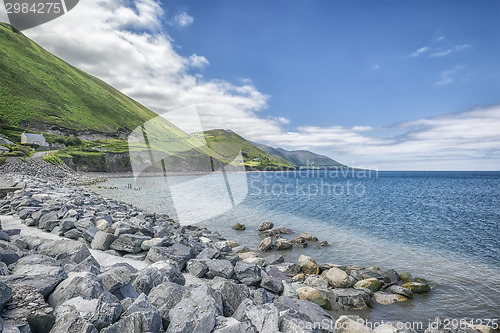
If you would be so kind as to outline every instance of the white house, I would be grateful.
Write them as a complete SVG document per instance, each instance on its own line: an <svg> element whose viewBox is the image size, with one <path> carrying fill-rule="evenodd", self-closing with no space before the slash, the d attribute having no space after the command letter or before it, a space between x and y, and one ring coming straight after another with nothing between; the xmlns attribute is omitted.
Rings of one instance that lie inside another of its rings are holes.
<svg viewBox="0 0 500 333"><path fill-rule="evenodd" d="M36 144L42 147L45 147L49 146L44 136L40 134L35 134L23 132L21 135L21 143L26 144Z"/></svg>

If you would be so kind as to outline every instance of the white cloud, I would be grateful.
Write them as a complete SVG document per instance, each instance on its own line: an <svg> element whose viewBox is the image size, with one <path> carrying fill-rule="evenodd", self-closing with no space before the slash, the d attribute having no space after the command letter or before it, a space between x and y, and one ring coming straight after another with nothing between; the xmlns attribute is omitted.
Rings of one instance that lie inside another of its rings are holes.
<svg viewBox="0 0 500 333"><path fill-rule="evenodd" d="M418 49L410 55L413 57L417 57L421 55L422 55L430 50L430 48L426 46L423 47Z"/></svg>
<svg viewBox="0 0 500 333"><path fill-rule="evenodd" d="M450 70L442 71L440 74L439 80L434 83L434 84L438 86L442 86L450 84L454 82L456 74L459 72L460 68L461 67L457 66L456 67Z"/></svg>
<svg viewBox="0 0 500 333"><path fill-rule="evenodd" d="M181 27L185 27L190 25L194 22L194 18L185 12L183 12L179 14L175 16L174 16L170 22L170 24L176 26Z"/></svg>
<svg viewBox="0 0 500 333"><path fill-rule="evenodd" d="M431 57L441 57L449 55L453 53L461 51L471 47L471 45L469 44L462 44L464 45L459 45L446 49L445 49L431 53L430 56Z"/></svg>
<svg viewBox="0 0 500 333"><path fill-rule="evenodd" d="M209 62L205 57L196 55L197 54L194 54L189 57L190 63L191 66L197 68L202 68L210 64L209 63Z"/></svg>

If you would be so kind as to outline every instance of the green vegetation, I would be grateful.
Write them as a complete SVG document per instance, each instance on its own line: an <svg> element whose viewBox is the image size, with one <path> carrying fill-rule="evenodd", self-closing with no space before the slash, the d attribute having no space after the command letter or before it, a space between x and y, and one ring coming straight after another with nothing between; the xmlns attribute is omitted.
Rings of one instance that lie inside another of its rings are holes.
<svg viewBox="0 0 500 333"><path fill-rule="evenodd" d="M93 130L98 132L113 133L120 129L132 130L144 122L157 116L156 114L102 81L72 66L48 52L8 24L0 23L0 83L0 124L12 128L2 128L2 133L6 134L11 140L19 141L17 128L26 124L41 122L72 130ZM12 131L12 133L4 133L5 129Z"/></svg>
<svg viewBox="0 0 500 333"><path fill-rule="evenodd" d="M49 155L51 156L43 157L43 160L49 163L56 165L61 165L65 163L60 159L60 158L55 155Z"/></svg>
<svg viewBox="0 0 500 333"><path fill-rule="evenodd" d="M5 165L6 158L7 157L0 157L0 165L1 167L4 163Z"/></svg>
<svg viewBox="0 0 500 333"><path fill-rule="evenodd" d="M15 143L17 144L7 146L10 150L10 152L2 154L2 156L7 157L22 157L31 156L32 152L31 147L29 146L19 144Z"/></svg>
<svg viewBox="0 0 500 333"><path fill-rule="evenodd" d="M221 129L217 129L215 130L205 131L203 134L210 149L214 152L222 156L225 161L232 160L238 155L240 150L243 157L245 166L249 169L266 170L272 170L295 167L293 164L281 158L272 156L266 153L245 139L234 132ZM197 135L202 136L199 132Z"/></svg>

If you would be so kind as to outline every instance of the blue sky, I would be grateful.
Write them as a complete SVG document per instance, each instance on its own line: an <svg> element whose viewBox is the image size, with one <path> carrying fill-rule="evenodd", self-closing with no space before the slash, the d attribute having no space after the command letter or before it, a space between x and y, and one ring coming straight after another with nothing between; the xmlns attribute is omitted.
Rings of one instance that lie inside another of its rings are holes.
<svg viewBox="0 0 500 333"><path fill-rule="evenodd" d="M500 170L500 1L471 0L467 1L329 1L323 0L229 1L83 0L64 17L24 32L32 39L68 62L104 80L160 114L194 104L202 118L205 129L216 128L231 129L251 140L289 149L306 149L325 154L348 165L391 170Z"/></svg>
<svg viewBox="0 0 500 333"><path fill-rule="evenodd" d="M359 125L382 126L392 123L466 110L475 106L494 104L500 102L500 6L498 1L375 1L371 2L345 1L178 1L165 4L173 4L171 12L186 11L196 19L188 29L174 29L169 33L182 47L180 54L202 53L210 62L202 74L232 81L242 77L251 79L259 90L272 96L266 113L290 118L289 128L305 124L319 126L354 126ZM410 56L416 51L425 47L430 49L417 57ZM437 56L439 52L450 51L447 55Z"/></svg>

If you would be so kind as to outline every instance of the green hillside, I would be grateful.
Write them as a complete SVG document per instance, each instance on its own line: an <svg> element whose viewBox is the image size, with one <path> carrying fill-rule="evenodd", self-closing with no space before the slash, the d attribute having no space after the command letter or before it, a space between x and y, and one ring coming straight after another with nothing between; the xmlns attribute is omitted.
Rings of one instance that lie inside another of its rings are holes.
<svg viewBox="0 0 500 333"><path fill-rule="evenodd" d="M7 24L0 22L0 125L11 126L33 127L40 122L75 131L88 130L106 133L113 133L119 130L131 131L145 121L157 116L155 113L115 89L101 80L86 73L56 57ZM173 126L170 130L176 131Z"/></svg>
<svg viewBox="0 0 500 333"><path fill-rule="evenodd" d="M247 168L264 169L270 170L273 169L289 168L295 166L291 163L281 158L272 156L266 153L239 135L231 131L220 129L213 130L203 132L207 143L212 151L222 156L227 160L234 158L239 153L240 149Z"/></svg>

